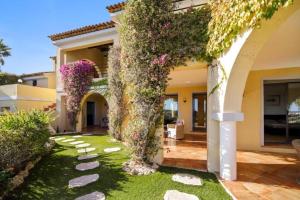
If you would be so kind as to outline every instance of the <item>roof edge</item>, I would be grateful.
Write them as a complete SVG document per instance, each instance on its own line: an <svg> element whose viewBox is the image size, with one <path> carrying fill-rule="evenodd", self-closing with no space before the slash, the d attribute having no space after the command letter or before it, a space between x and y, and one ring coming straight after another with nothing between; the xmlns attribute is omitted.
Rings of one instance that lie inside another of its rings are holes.
<svg viewBox="0 0 300 200"><path fill-rule="evenodd" d="M126 2L119 2L121 3L114 4L106 7L106 9L107 9L109 13L113 13L123 10L126 4Z"/></svg>
<svg viewBox="0 0 300 200"><path fill-rule="evenodd" d="M112 21L106 21L108 22L104 22L92 25L85 26L75 29L74 29L67 31L55 34L50 35L48 36L52 41L56 41L59 40L76 36L84 34L98 31L115 27L115 23Z"/></svg>

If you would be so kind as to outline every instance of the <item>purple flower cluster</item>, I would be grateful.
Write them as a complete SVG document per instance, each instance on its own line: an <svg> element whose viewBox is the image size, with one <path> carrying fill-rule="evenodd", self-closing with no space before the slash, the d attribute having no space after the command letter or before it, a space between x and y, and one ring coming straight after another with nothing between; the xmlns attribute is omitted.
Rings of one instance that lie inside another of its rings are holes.
<svg viewBox="0 0 300 200"><path fill-rule="evenodd" d="M62 65L60 69L60 72L62 76L62 80L64 85L64 90L67 95L66 100L66 105L68 113L69 118L72 125L75 126L76 124L76 119L77 115L80 110L80 106L81 100L83 97L88 91L92 83L94 67L95 64L93 62L86 60L80 60L73 63Z"/></svg>

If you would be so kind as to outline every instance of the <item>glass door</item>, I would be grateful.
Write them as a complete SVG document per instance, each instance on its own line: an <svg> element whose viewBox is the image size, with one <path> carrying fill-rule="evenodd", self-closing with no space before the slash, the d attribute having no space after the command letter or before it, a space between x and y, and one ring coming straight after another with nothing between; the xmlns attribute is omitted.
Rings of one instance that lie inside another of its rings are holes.
<svg viewBox="0 0 300 200"><path fill-rule="evenodd" d="M207 123L207 94L193 94L193 131L206 131Z"/></svg>
<svg viewBox="0 0 300 200"><path fill-rule="evenodd" d="M288 127L287 132L287 136L288 142L291 142L291 140L300 138L300 83L288 83L288 98L287 115Z"/></svg>
<svg viewBox="0 0 300 200"><path fill-rule="evenodd" d="M300 138L300 84L299 80L291 80L289 81L265 81L264 86L264 143L290 144L292 140Z"/></svg>
<svg viewBox="0 0 300 200"><path fill-rule="evenodd" d="M164 125L171 124L175 124L178 118L178 95L166 95L164 103Z"/></svg>

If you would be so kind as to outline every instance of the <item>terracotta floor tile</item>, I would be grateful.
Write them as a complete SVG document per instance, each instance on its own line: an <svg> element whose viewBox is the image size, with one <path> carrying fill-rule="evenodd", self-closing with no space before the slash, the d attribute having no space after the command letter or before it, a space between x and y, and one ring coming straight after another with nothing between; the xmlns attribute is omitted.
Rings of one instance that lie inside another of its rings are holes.
<svg viewBox="0 0 300 200"><path fill-rule="evenodd" d="M244 151L237 151L237 172L238 180L234 181L223 181L226 187L235 195L237 199L246 200L252 200L256 199L267 200L300 200L300 185L296 183L297 176L300 179L300 162L294 154L286 154ZM201 170L207 170L207 161L206 136L202 134L203 135L188 134L185 140L180 140L166 139L164 147L164 165L185 168Z"/></svg>

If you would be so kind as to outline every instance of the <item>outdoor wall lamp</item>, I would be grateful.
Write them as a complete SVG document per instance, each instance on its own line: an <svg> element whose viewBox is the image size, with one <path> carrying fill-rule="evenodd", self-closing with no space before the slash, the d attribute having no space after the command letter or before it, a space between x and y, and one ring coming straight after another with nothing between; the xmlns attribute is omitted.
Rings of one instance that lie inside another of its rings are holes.
<svg viewBox="0 0 300 200"><path fill-rule="evenodd" d="M183 100L184 103L188 102L187 101L186 97L184 97Z"/></svg>

